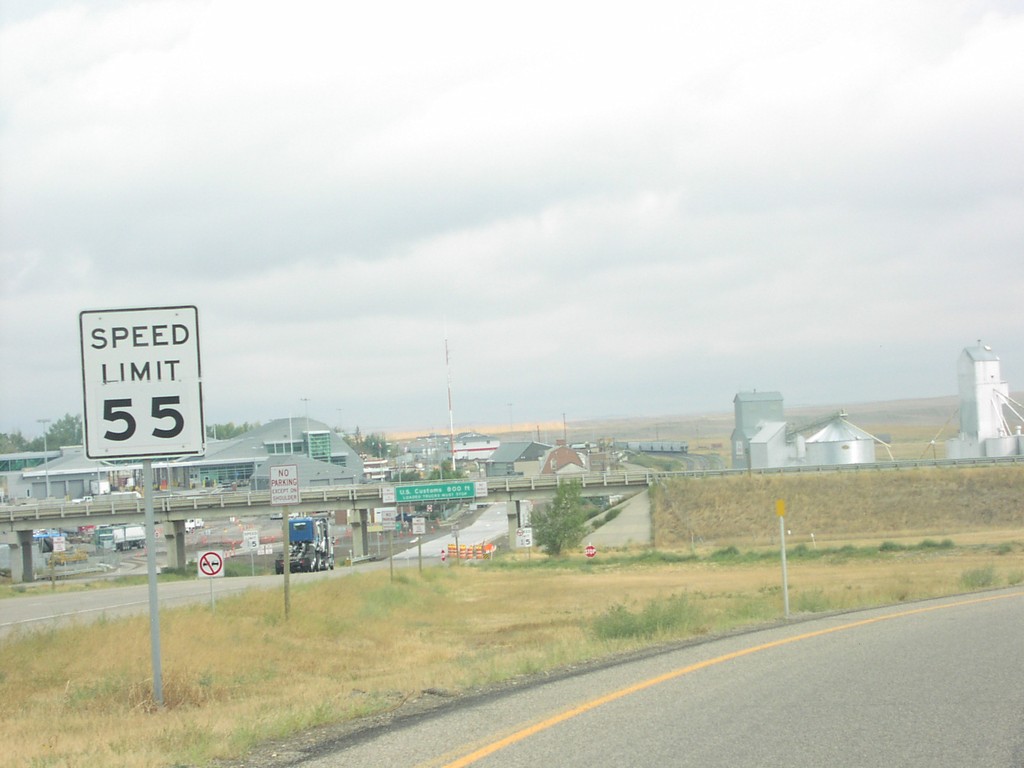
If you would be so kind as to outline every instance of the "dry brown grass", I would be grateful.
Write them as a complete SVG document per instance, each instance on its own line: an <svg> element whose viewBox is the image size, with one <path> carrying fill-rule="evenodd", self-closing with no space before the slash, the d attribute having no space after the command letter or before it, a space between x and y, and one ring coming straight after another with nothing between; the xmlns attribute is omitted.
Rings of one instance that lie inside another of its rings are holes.
<svg viewBox="0 0 1024 768"><path fill-rule="evenodd" d="M204 604L161 612L166 707L153 707L147 617L140 617L23 634L0 640L0 718L6 734L32 734L5 740L0 766L150 766L195 765L239 755L260 742L394 708L431 690L459 691L680 637L679 632L601 640L593 622L619 607L639 612L643 607L681 595L698 619L686 632L709 633L781 618L780 568L772 546L778 528L773 499L786 497L793 534L789 572L791 606L795 612L845 609L959 592L971 587L964 574L977 574L993 587L1024 583L1024 523L1020 506L1021 468L973 470L681 481L655 495L659 559L637 552L603 551L594 563L577 556L558 561L512 554L486 567L452 567L398 575L393 584L384 571L310 583L293 582L291 620L283 621L281 593L257 591L218 600L215 614ZM952 539L955 545L878 548L883 540L916 545L924 538ZM689 559L691 527L705 537L696 559ZM716 549L736 542L740 554L718 558ZM853 541L866 548L841 547Z"/></svg>
<svg viewBox="0 0 1024 768"><path fill-rule="evenodd" d="M844 541L866 535L888 537L941 535L945 532L1016 530L1024 527L1024 465L972 469L944 468L765 476L757 475L673 480L661 488L652 489L652 503L657 547L673 548L690 545L692 539L722 543L763 544L778 540L778 522L774 511L775 499L786 500L786 524L798 541L810 541L812 533L818 541Z"/></svg>
<svg viewBox="0 0 1024 768"><path fill-rule="evenodd" d="M618 604L633 609L675 595L685 595L700 615L699 633L780 618L781 607L779 564L771 559L731 564L702 560L672 564L641 565L602 552L603 563L588 563L573 557L553 567L537 556L523 569L464 567L432 570L391 583L383 572L299 586L294 590L292 619L284 623L278 592L255 592L218 602L215 614L201 604L163 612L162 627L166 708L153 707L150 686L148 620L143 617L36 633L3 642L0 669L0 717L7 732L38 736L6 741L2 765L160 766L204 763L213 758L235 756L261 741L395 707L431 688L457 691L670 639L665 637L600 641L591 630L591 621ZM858 607L961 591L964 571L990 568L998 585L1024 582L1024 531L1019 531L1016 544L899 552L867 558L834 553L822 559L790 562L791 603L795 611Z"/></svg>

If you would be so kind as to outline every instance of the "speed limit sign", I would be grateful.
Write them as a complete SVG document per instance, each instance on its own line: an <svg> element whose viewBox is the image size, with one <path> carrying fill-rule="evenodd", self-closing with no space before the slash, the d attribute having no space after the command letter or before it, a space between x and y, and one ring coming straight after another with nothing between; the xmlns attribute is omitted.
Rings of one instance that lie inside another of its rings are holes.
<svg viewBox="0 0 1024 768"><path fill-rule="evenodd" d="M198 312L195 306L81 311L80 322L86 456L91 459L131 458L203 454L205 447L199 345Z"/></svg>

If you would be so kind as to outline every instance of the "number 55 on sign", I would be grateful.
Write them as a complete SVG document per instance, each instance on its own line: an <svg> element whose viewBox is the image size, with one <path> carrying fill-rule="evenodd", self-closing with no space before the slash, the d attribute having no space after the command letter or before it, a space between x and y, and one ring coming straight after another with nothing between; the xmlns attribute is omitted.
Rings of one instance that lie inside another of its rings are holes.
<svg viewBox="0 0 1024 768"><path fill-rule="evenodd" d="M91 459L130 458L203 454L205 447L199 345L198 311L194 306L82 311L80 317L86 456Z"/></svg>

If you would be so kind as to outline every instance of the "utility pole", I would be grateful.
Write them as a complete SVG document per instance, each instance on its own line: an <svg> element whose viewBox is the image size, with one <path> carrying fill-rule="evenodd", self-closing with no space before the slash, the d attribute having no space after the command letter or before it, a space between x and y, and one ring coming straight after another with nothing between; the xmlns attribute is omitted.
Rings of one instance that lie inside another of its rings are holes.
<svg viewBox="0 0 1024 768"><path fill-rule="evenodd" d="M453 415L452 392L452 383L449 360L448 340L446 335L445 340L445 360L447 379L448 411L449 417L449 438L450 454L452 466L452 476L455 476L454 424ZM443 468L440 476L443 480Z"/></svg>
<svg viewBox="0 0 1024 768"><path fill-rule="evenodd" d="M44 462L43 460L46 494L46 498L49 499L51 495L48 471L48 457L47 434L48 430L47 426L51 421L51 419L37 419L37 422L44 425L43 437L44 441Z"/></svg>

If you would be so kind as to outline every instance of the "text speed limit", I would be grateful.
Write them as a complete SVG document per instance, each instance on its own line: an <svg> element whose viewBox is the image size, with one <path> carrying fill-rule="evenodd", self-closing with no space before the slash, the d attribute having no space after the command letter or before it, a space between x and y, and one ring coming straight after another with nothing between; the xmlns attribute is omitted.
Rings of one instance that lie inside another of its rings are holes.
<svg viewBox="0 0 1024 768"><path fill-rule="evenodd" d="M198 312L194 306L88 311L80 312L86 453L90 459L200 454L205 450L199 347Z"/></svg>

